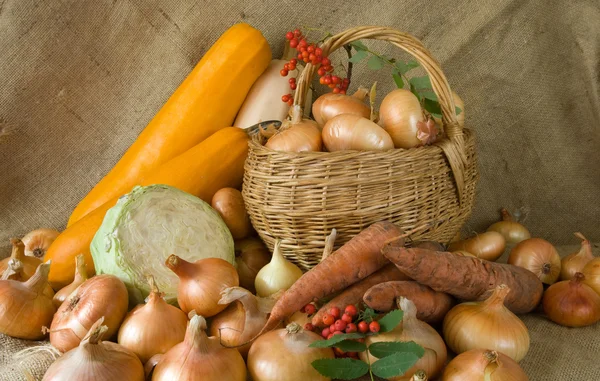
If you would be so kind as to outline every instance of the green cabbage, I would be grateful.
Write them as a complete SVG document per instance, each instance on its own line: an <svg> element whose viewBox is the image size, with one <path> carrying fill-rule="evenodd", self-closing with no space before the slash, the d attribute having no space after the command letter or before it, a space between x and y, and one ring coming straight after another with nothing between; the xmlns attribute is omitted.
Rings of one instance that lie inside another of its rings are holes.
<svg viewBox="0 0 600 381"><path fill-rule="evenodd" d="M195 196L166 185L153 185L144 187L136 187L128 194L120 198L115 206L107 212L101 226L92 240L91 250L97 274L112 274L123 280L129 291L130 302L136 304L141 303L150 291L146 275L153 275L160 290L165 293L165 299L171 303L176 303L176 292L179 281L177 276L163 264L170 254L175 254L188 261L194 261L210 257L221 258L235 264L234 242L230 232L218 213L208 204Z"/></svg>

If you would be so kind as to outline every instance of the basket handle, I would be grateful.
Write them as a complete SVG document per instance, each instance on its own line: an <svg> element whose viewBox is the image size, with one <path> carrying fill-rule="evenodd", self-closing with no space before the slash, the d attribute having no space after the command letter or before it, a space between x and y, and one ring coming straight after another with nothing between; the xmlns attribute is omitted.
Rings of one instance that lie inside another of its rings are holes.
<svg viewBox="0 0 600 381"><path fill-rule="evenodd" d="M360 26L344 31L329 38L322 44L323 56L327 56L344 45L357 40L370 39L387 41L411 54L425 70L430 78L433 91L438 97L442 113L442 123L448 139L442 139L435 143L444 151L452 170L458 193L459 201L462 202L464 186L464 174L467 161L463 131L457 120L454 101L449 84L438 62L418 39L410 35L388 27L366 26ZM305 97L308 91L317 67L308 62L297 80L297 87L294 97L294 105L302 106L305 102Z"/></svg>

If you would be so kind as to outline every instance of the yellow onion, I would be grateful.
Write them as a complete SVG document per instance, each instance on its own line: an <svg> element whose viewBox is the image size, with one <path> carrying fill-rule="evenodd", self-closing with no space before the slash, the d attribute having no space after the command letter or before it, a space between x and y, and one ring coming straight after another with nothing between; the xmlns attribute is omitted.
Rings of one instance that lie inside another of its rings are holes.
<svg viewBox="0 0 600 381"><path fill-rule="evenodd" d="M571 280L558 282L552 285L545 291L542 304L544 311L552 321L558 324L569 327L579 327L588 326L600 321L600 296L590 287L583 282L586 277L578 271Z"/></svg>
<svg viewBox="0 0 600 381"><path fill-rule="evenodd" d="M585 265L594 259L591 244L581 233L578 232L574 235L582 240L580 249L578 252L570 254L561 259L561 265L560 280L569 280L574 277L575 273L583 271Z"/></svg>
<svg viewBox="0 0 600 381"><path fill-rule="evenodd" d="M76 348L69 351L55 361L44 375L43 381L69 381L73 380L82 381L144 381L144 367L138 358L133 352L118 344L101 340L109 328L101 323L105 320L101 317L91 328L89 332Z"/></svg>
<svg viewBox="0 0 600 381"><path fill-rule="evenodd" d="M92 277L79 286L61 305L54 316L50 329L50 343L61 352L65 352L77 347L97 320L104 316L104 325L108 327L103 336L108 339L117 333L120 325L127 312L128 306L128 294L124 283L114 275L105 274Z"/></svg>
<svg viewBox="0 0 600 381"><path fill-rule="evenodd" d="M239 277L240 286L254 293L256 292L255 287L255 279L260 269L269 263L271 256L270 252L261 240L257 238L247 238L235 242L235 249L237 269Z"/></svg>
<svg viewBox="0 0 600 381"><path fill-rule="evenodd" d="M531 238L518 243L511 251L508 260L509 264L524 268L534 273L543 283L552 284L558 279L561 269L561 260L559 255L554 246L544 239L538 238Z"/></svg>
<svg viewBox="0 0 600 381"><path fill-rule="evenodd" d="M247 344L237 348L244 358L246 357L251 344L249 341L255 337L261 330L267 322L267 317L271 310L275 301L275 298L261 298L257 297L247 290L240 287L233 287L222 290L220 304L229 305L226 309L212 318L209 332L211 336L220 337L221 341L225 346L230 347L236 346L246 342Z"/></svg>
<svg viewBox="0 0 600 381"><path fill-rule="evenodd" d="M280 251L281 240L276 240L274 249L271 261L258 272L255 281L255 286L258 296L264 297L272 295L280 291L286 290L302 276L302 272L300 268L291 262L284 258Z"/></svg>
<svg viewBox="0 0 600 381"><path fill-rule="evenodd" d="M420 103L416 96L407 90L401 89L396 89L386 95L381 104L379 114L380 118L379 123L388 132L392 139L396 148L410 148L420 146L434 142L437 136L437 129L433 120L426 120L423 114Z"/></svg>
<svg viewBox="0 0 600 381"><path fill-rule="evenodd" d="M447 365L442 377L442 381L527 381L528 377L519 365L511 358L499 352L485 349L473 349L457 356Z"/></svg>
<svg viewBox="0 0 600 381"><path fill-rule="evenodd" d="M61 233L53 229L44 228L40 228L30 232L25 235L22 239L25 246L25 255L34 257L39 258L43 258L46 252L49 247L58 236Z"/></svg>
<svg viewBox="0 0 600 381"><path fill-rule="evenodd" d="M218 303L221 297L220 295L223 290L229 287L235 287L239 285L239 278L236 269L228 262L219 258L207 258L199 260L193 263L187 261L173 254L168 257L166 261L166 266L170 269L178 276L180 280L177 291L177 298L179 306L184 312L189 313L193 310L205 316L213 316L225 309L228 305L223 305Z"/></svg>
<svg viewBox="0 0 600 381"><path fill-rule="evenodd" d="M50 267L50 262L39 265L34 275L25 282L10 280L0 280L0 332L9 336L22 339L35 340L42 339L45 335L41 328L49 325L56 310L52 301L52 297L45 294L44 291L48 284L48 275Z"/></svg>
<svg viewBox="0 0 600 381"><path fill-rule="evenodd" d="M300 107L296 105L292 110L292 120L284 122L279 131L274 135L269 138L264 147L277 151L290 152L316 152L321 151L322 145L321 131L319 129L316 122L308 119L303 119Z"/></svg>
<svg viewBox="0 0 600 381"><path fill-rule="evenodd" d="M118 332L118 343L135 353L144 364L154 355L166 352L184 339L188 320L187 315L179 309L167 303L163 298L164 294L160 292L152 276L147 276L151 289L146 304L137 305L125 318Z"/></svg>
<svg viewBox="0 0 600 381"><path fill-rule="evenodd" d="M210 380L227 381L246 381L246 368L243 358L237 350L223 347L218 337L208 337L206 333L206 321L202 316L196 315L191 317L183 342L175 346L163 355L157 355L159 359L152 376L152 381L206 381Z"/></svg>
<svg viewBox="0 0 600 381"><path fill-rule="evenodd" d="M70 294L88 279L88 276L84 257L83 253L76 256L76 266L74 278L73 282L56 292L53 298L53 302L58 309L62 303L67 299Z"/></svg>
<svg viewBox="0 0 600 381"><path fill-rule="evenodd" d="M390 136L385 130L375 123L361 116L349 114L341 114L329 120L323 128L322 133L323 143L329 152L348 150L358 150L369 151L394 149L394 144Z"/></svg>
<svg viewBox="0 0 600 381"><path fill-rule="evenodd" d="M593 289L600 295L600 258L595 258L586 264L586 265L582 271L585 277L584 283L591 287Z"/></svg>
<svg viewBox="0 0 600 381"><path fill-rule="evenodd" d="M245 205L240 191L236 189L227 187L219 190L215 193L212 199L211 205L219 214L229 229L234 239L242 239L249 235L252 228L249 217L246 211Z"/></svg>
<svg viewBox="0 0 600 381"><path fill-rule="evenodd" d="M402 322L395 328L391 331L372 336L366 337L366 344L370 345L377 342L406 342L413 341L424 348L425 354L416 362L414 366L407 370L403 376L394 377L389 379L395 381L408 381L412 377L413 373L420 369L424 370L429 377L435 379L440 375L447 358L447 351L445 343L436 330L428 324L417 319L417 310L415 304L411 301L401 296L398 300L399 307L404 313ZM368 352L360 352L359 356L361 360L372 363L378 359Z"/></svg>
<svg viewBox="0 0 600 381"><path fill-rule="evenodd" d="M524 358L528 351L530 343L530 339L527 328L521 320L504 305L504 301L510 290L506 285L499 285L489 298L481 302L466 302L453 307L446 316L443 323L443 332L446 343L456 353L462 353L474 349L490 349L499 351L512 358L517 362Z"/></svg>
<svg viewBox="0 0 600 381"><path fill-rule="evenodd" d="M494 231L500 233L505 239L507 243L511 244L515 244L527 239L531 238L531 235L527 228L521 224L515 221L510 214L506 209L502 208L501 211L502 216L502 220L493 224L489 227L488 227L487 231Z"/></svg>
<svg viewBox="0 0 600 381"><path fill-rule="evenodd" d="M457 251L465 251L472 254L478 258L490 261L495 261L503 254L506 246L506 242L502 234L494 231L488 231L465 240L449 243L448 250L452 252Z"/></svg>
<svg viewBox="0 0 600 381"><path fill-rule="evenodd" d="M293 323L297 324L302 327L306 327L304 326L308 323L312 323L312 318L306 313L301 311L297 311L289 317L285 319L285 322L286 326Z"/></svg>
<svg viewBox="0 0 600 381"><path fill-rule="evenodd" d="M0 274L4 273L5 270L9 267L9 263L11 262L19 261L21 270L20 269L22 279L19 280L25 281L31 277L35 273L37 268L42 262L41 260L35 257L25 255L25 248L24 244L20 239L12 238L10 241L12 245L12 251L11 256L0 261Z"/></svg>
<svg viewBox="0 0 600 381"><path fill-rule="evenodd" d="M331 119L342 114L349 114L358 116L369 119L371 111L368 105L363 102L368 92L366 88L360 87L354 94L350 95L332 93L325 93L315 100L312 106L313 117L319 126L323 126Z"/></svg>
<svg viewBox="0 0 600 381"><path fill-rule="evenodd" d="M335 358L332 348L313 348L308 346L312 343L323 338L314 332L304 330L298 325L293 323L284 328L270 331L257 338L251 346L248 356L248 369L253 381L329 381L330 379L322 375L311 365L313 361L326 358Z"/></svg>

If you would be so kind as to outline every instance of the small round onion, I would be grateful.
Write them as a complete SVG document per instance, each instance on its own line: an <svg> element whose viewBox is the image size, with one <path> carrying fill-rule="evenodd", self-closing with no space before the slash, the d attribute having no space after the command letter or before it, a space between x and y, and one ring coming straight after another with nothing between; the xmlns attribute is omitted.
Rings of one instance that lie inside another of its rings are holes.
<svg viewBox="0 0 600 381"><path fill-rule="evenodd" d="M501 211L502 217L502 221L497 222L491 225L486 231L494 231L499 233L503 235L507 243L512 244L516 244L524 240L531 238L531 235L527 228L521 224L515 221L507 210L503 208Z"/></svg>
<svg viewBox="0 0 600 381"><path fill-rule="evenodd" d="M579 251L568 255L561 259L561 267L560 280L571 280L577 272L581 272L588 263L594 259L594 258L590 241L585 238L581 233L575 233L575 236L582 240L581 247Z"/></svg>
<svg viewBox="0 0 600 381"><path fill-rule="evenodd" d="M32 231L26 234L22 239L25 246L25 255L34 257L39 258L43 258L47 250L60 233L53 229L44 228L40 228Z"/></svg>
<svg viewBox="0 0 600 381"><path fill-rule="evenodd" d="M236 242L235 243L235 248L237 269L239 277L240 286L254 293L256 292L255 287L255 279L260 269L269 263L271 258L271 254L268 249L260 239L256 238L247 238Z"/></svg>
<svg viewBox="0 0 600 381"><path fill-rule="evenodd" d="M502 234L494 231L488 231L466 240L449 243L448 250L452 252L457 251L465 251L472 254L478 258L490 261L496 261L504 252L506 246L506 242Z"/></svg>
<svg viewBox="0 0 600 381"><path fill-rule="evenodd" d="M30 256L25 256L25 246L23 242L19 239L14 238L10 240L12 247L12 251L11 256L0 261L0 276L9 266L9 262L14 261L19 261L21 265L20 268L21 280L24 281L28 280L36 271L37 267L43 262L36 257Z"/></svg>
<svg viewBox="0 0 600 381"><path fill-rule="evenodd" d="M246 211L245 205L240 191L236 189L227 187L229 188L222 188L215 193L212 199L211 205L219 214L229 229L234 239L242 239L249 235L252 228L249 217Z"/></svg>
<svg viewBox="0 0 600 381"><path fill-rule="evenodd" d="M348 150L358 150L369 151L394 149L394 144L390 136L385 130L375 123L367 119L357 115L347 114L341 114L329 120L325 125L322 132L323 143L329 152Z"/></svg>
<svg viewBox="0 0 600 381"><path fill-rule="evenodd" d="M511 358L499 352L485 349L474 349L463 353L454 358L446 367L442 377L442 381L527 381L528 377L519 365Z"/></svg>
<svg viewBox="0 0 600 381"><path fill-rule="evenodd" d="M512 249L508 261L509 264L524 268L534 273L543 283L552 284L558 279L561 269L561 260L559 255L554 246L544 239L538 238L530 238L519 243Z"/></svg>
<svg viewBox="0 0 600 381"><path fill-rule="evenodd" d="M543 298L543 308L545 312L551 320L558 324L569 327L581 327L591 325L600 321L600 296L590 287L583 283L585 276L579 272L574 275L573 279L556 283L550 286L545 292Z"/></svg>
<svg viewBox="0 0 600 381"><path fill-rule="evenodd" d="M350 96L345 94L325 93L315 100L312 106L312 114L319 126L323 126L331 119L341 114L350 114L363 117L368 119L370 116L371 110L363 101L367 94L368 90L364 88L359 88L355 93Z"/></svg>

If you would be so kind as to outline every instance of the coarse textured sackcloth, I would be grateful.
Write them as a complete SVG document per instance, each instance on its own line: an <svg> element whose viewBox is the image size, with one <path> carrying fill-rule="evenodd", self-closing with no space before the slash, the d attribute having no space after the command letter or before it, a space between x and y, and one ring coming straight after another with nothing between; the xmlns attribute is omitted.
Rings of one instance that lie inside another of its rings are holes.
<svg viewBox="0 0 600 381"><path fill-rule="evenodd" d="M311 34L319 38L327 31L338 32L356 25L386 25L408 32L421 39L441 63L453 89L466 101L466 125L476 132L481 176L474 213L464 232L480 231L497 219L500 206L527 214L526 224L534 235L543 237L558 245L575 244L574 231L581 231L593 241L600 241L600 101L599 86L600 60L600 7L597 0L551 1L543 0L419 1L415 0L347 1L293 1L102 0L0 0L0 258L10 254L8 237L19 236L39 226L62 229L76 204L116 161L214 41L234 22L247 22L261 30L270 41L275 57L282 55L283 34L294 27L321 28ZM522 363L531 380L600 380L598 326L573 330L559 327L536 315L523 317L531 332L531 351ZM0 336L0 380L22 380L11 357L28 344ZM379 98L393 87L389 71L372 72L363 64L354 66L353 84L369 85L378 79ZM48 357L35 357L30 365L33 376L41 377ZM410 58L382 43L369 43L375 50L404 59Z"/></svg>

